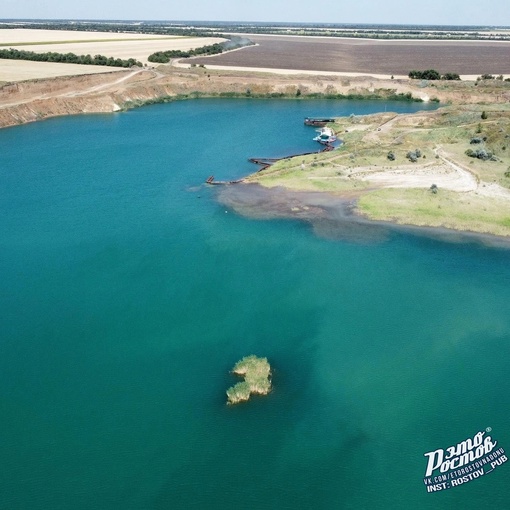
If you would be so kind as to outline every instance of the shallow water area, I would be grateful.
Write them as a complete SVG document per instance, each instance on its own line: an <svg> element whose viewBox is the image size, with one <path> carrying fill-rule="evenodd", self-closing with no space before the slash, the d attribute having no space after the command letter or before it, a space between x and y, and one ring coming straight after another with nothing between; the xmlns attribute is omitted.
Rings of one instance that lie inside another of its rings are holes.
<svg viewBox="0 0 510 510"><path fill-rule="evenodd" d="M359 194L355 192L347 192L340 195L321 192L295 191L281 187L265 187L255 183L241 183L223 186L217 190L218 202L249 218L268 220L275 219L284 219L297 220L309 224L317 235L326 238L361 243L387 241L391 235L405 234L418 236L449 243L471 244L502 249L510 249L510 238L472 232L466 232L443 228L423 227L396 224L391 222L370 220L357 213L356 204Z"/></svg>
<svg viewBox="0 0 510 510"><path fill-rule="evenodd" d="M296 192L279 187L266 188L257 184L241 184L227 185L218 191L218 199L220 203L249 218L269 220L274 219L287 219L300 221L310 225L316 235L330 239L342 240L361 243L372 242L381 242L388 239L389 231L388 225L367 220L355 214L355 196L336 196L328 193L312 192Z"/></svg>
<svg viewBox="0 0 510 510"><path fill-rule="evenodd" d="M218 203L218 189L202 184L211 173L224 180L238 179L255 170L246 158L255 156L276 157L316 149L312 129L303 126L303 117L360 114L384 110L385 103L336 101L197 100L148 107L121 114L64 118L0 131L0 418L2 471L0 475L0 508L46 510L213 508L288 509L452 509L505 508L509 499L509 463L459 486L429 494L424 483L428 452L449 447L488 429L499 447L510 450L510 389L507 376L510 353L510 251L471 243L452 243L368 224L338 232L338 224L352 225L349 201L337 205L324 196L311 196L309 205L276 190L279 217L269 210L259 218L264 197L251 187L251 211L236 212L244 198L234 194ZM267 357L273 370L273 392L238 406L226 406L226 390L236 381L229 372L236 361L249 354ZM289 208L307 219L298 221L285 217ZM418 108L423 105L396 103L385 108Z"/></svg>

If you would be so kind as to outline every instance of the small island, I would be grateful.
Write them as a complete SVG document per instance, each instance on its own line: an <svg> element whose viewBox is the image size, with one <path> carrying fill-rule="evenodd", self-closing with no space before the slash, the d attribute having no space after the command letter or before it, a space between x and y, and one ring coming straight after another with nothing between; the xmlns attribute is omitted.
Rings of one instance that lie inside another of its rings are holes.
<svg viewBox="0 0 510 510"><path fill-rule="evenodd" d="M231 405L249 400L251 394L267 395L271 390L271 368L267 358L260 358L254 355L250 355L237 362L232 371L235 374L244 377L244 381L238 383L231 387L227 391L227 404Z"/></svg>

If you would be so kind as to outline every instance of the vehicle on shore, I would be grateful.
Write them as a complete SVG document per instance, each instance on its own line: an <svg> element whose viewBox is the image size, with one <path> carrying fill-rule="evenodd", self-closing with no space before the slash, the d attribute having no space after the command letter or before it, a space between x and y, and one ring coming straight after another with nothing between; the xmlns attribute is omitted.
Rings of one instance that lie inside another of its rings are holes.
<svg viewBox="0 0 510 510"><path fill-rule="evenodd" d="M319 133L315 138L314 136L313 140L325 145L329 145L337 140L336 136L334 132L331 128L327 127L323 127L322 129L316 131Z"/></svg>

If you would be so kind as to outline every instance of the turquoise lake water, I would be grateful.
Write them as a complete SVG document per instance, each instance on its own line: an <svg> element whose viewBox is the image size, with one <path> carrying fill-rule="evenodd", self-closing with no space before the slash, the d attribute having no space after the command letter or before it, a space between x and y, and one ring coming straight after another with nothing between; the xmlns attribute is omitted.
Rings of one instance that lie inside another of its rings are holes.
<svg viewBox="0 0 510 510"><path fill-rule="evenodd" d="M424 453L449 447L489 428L499 446L510 452L510 251L476 244L445 242L396 231L381 241L360 243L336 241L316 236L307 224L288 220L261 221L242 217L217 202L215 189L200 184L212 173L219 179L235 179L254 170L247 157L275 157L316 148L312 129L302 125L304 116L359 114L385 110L411 111L422 104L325 101L199 100L147 107L121 114L62 118L0 131L0 508L9 510L318 509L510 509L510 462L452 489L428 493L423 481L427 463ZM267 356L274 369L274 392L243 405L227 408L225 390L236 381L229 371L237 360L248 354Z"/></svg>

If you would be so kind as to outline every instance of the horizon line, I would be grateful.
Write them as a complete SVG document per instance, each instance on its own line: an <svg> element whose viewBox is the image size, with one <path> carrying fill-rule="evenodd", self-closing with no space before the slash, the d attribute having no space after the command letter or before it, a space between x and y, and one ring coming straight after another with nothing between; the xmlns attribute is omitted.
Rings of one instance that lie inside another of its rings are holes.
<svg viewBox="0 0 510 510"><path fill-rule="evenodd" d="M143 19L139 18L127 19L89 18L0 18L0 23L15 22L46 22L50 21L55 22L59 21L66 22L85 22L146 23L156 22L159 23L177 23L194 24L198 23L209 24L232 24L285 25L318 26L343 27L350 26L357 27L361 26L372 27L412 27L435 28L447 27L491 29L497 28L510 30L510 26L506 25L486 24L478 25L434 24L428 23L424 24L416 23L378 23L356 22L327 22L273 21L233 20L220 20L164 19Z"/></svg>

